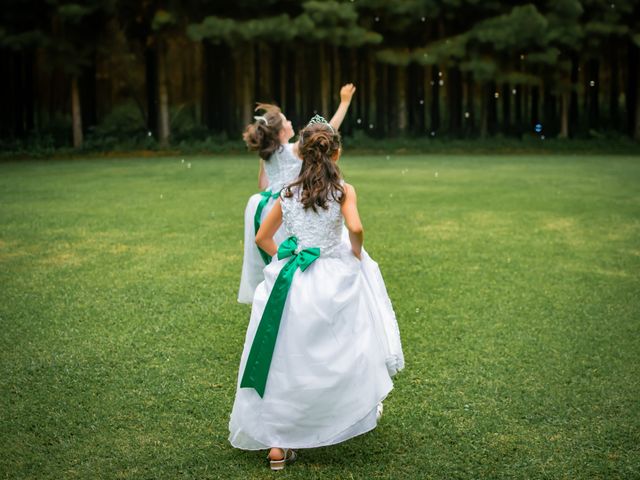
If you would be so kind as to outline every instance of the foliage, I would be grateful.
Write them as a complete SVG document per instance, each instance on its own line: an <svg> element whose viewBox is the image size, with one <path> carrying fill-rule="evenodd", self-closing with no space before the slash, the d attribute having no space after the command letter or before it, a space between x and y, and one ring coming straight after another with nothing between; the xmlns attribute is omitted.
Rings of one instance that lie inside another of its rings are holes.
<svg viewBox="0 0 640 480"><path fill-rule="evenodd" d="M145 106L147 128L157 134L158 109L166 112L165 101L159 103L160 81L166 87L166 73L160 80L158 65L164 66L169 44L194 49L193 42L205 42L204 51L214 46L223 61L233 58L229 70L243 103L261 88L247 83L259 81L280 82L278 96L287 96L284 89L301 88L300 78L284 82L282 73L264 71L277 68L279 61L288 69L294 61L302 64L314 82L307 81L310 91L292 93L306 98L300 105L316 102L315 96L320 96L323 109L328 103L328 84L354 76L366 77L370 83L359 87L370 98L378 94L369 92L387 81L388 98L376 98L370 115L378 114L384 102L391 123L408 124L390 118L410 116L414 125L426 122L424 113L402 103L419 90L423 104L430 93L435 129L441 128L439 101L447 101L443 119L450 114L450 132L460 135L461 102L455 98L466 93L466 105L482 109L473 128L486 133L488 122L498 123L497 102L491 101L495 86L519 87L517 106L531 100L530 111L537 112L541 101L551 117L559 106L566 127L570 94L577 95L585 85L577 71L580 63L594 62L588 76L600 76L598 62L617 73L600 75L605 82L611 77L609 103L594 88L594 97L582 95L585 105L572 110L571 126L574 131L587 111L597 113L599 103L607 103L616 111L616 128L630 130L640 122L634 103L637 87L634 56L640 42L640 3L634 0L599 1L593 0L517 1L443 0L354 0L244 0L228 3L209 0L128 2L123 0L8 0L0 13L0 52L25 53L48 66L53 75L63 71L69 87L69 77L88 75L102 53L109 52L112 63L109 73L115 89ZM430 91L417 66L455 73ZM172 135L181 143L193 138L201 142L208 134L202 126L192 125ZM319 67L291 53L320 45L325 64ZM19 61L8 84L19 91L23 73ZM616 105L625 101L628 120L624 127ZM525 124L539 118L522 119L528 108L518 108L518 123ZM506 125L491 131L507 133L522 126ZM15 114L13 131L24 132L19 116ZM233 117L222 130L231 131L240 121ZM216 79L217 89L228 88L227 79ZM200 70L202 76L211 81L211 70ZM263 48L269 52L261 66L260 52ZM537 90L535 95L521 92L523 87ZM395 71L401 73L399 85L394 85ZM223 109L239 115L236 106ZM247 67L235 64L247 58ZM504 111L517 110L503 103ZM250 117L244 108L242 121ZM621 96L620 83L627 82ZM171 102L170 94L161 98Z"/></svg>
<svg viewBox="0 0 640 480"><path fill-rule="evenodd" d="M378 43L383 39L380 35L359 26L357 11L352 3L342 3L333 1L307 1L302 4L303 11L300 15L293 17L285 13L278 15L245 20L240 20L215 16L208 16L202 22L189 25L186 32L191 39L199 41L206 39L214 43L222 42L233 45L239 42L259 41L290 42L295 40L320 41L337 45L358 46L370 43Z"/></svg>

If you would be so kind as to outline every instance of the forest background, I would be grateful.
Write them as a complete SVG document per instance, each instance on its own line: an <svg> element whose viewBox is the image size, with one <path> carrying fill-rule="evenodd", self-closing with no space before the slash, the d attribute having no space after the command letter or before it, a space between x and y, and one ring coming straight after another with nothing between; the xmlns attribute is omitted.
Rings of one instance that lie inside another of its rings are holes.
<svg viewBox="0 0 640 480"><path fill-rule="evenodd" d="M639 54L640 50L640 2L629 0L480 1L476 0L357 0L335 1L259 0L126 1L122 0L6 0L0 15L0 146L3 151L53 151L71 146L88 150L183 148L192 144L209 151L226 145L239 146L241 129L251 121L256 100L278 103L297 129L314 113L329 115L336 106L339 85L352 81L358 87L350 115L342 128L346 137L365 145L372 139L416 139L424 145L435 139L526 139L585 138L640 140Z"/></svg>

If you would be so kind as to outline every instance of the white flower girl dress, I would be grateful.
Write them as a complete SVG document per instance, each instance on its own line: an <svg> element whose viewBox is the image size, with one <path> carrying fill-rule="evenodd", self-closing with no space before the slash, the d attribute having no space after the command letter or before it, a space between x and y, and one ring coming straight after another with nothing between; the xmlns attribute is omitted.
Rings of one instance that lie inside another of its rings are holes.
<svg viewBox="0 0 640 480"><path fill-rule="evenodd" d="M282 197L283 225L289 238L280 244L278 254L264 270L264 280L256 289L239 370L236 396L229 424L231 444L236 448L254 450L270 448L307 448L325 446L341 442L375 428L377 407L392 389L391 375L402 368L403 361L397 325L389 327L388 312L378 310L381 304L370 296L384 288L384 284L372 286L367 284L383 280L378 272L367 280L366 266L353 255L348 244L343 241L343 220L339 203L329 199L327 210L305 210L299 199L299 192L294 190L292 198Z"/></svg>
<svg viewBox="0 0 640 480"><path fill-rule="evenodd" d="M300 172L302 161L293 153L293 144L287 143L278 148L264 164L265 172L268 178L269 184L265 191L251 196L245 209L244 220L244 255L240 285L237 302L251 304L257 285L264 280L263 269L269 262L270 258L255 245L255 237L260 224L271 209L282 188L296 179ZM282 227L273 238L278 245L287 237Z"/></svg>

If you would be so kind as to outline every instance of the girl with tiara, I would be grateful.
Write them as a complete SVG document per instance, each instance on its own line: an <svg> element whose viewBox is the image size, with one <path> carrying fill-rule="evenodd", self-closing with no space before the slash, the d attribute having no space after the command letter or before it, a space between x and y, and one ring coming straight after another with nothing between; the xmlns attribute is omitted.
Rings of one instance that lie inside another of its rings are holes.
<svg viewBox="0 0 640 480"><path fill-rule="evenodd" d="M288 143L294 135L291 123L276 105L259 103L255 111L264 113L254 117L254 122L246 127L243 138L249 149L258 152L260 159L260 167L258 185L262 192L251 196L245 210L244 254L241 279L238 297L240 303L251 303L256 286L264 279L262 270L271 260L270 255L255 245L255 236L262 221L273 205L283 187L297 178L301 167L301 162L297 154L298 142ZM345 84L340 91L341 102L336 112L330 121L331 126L337 131L342 123L356 88L351 84ZM278 244L284 240L284 230L275 234L275 239Z"/></svg>
<svg viewBox="0 0 640 480"><path fill-rule="evenodd" d="M380 328L377 305L370 297L371 293L361 264L363 229L358 213L355 188L343 181L336 163L341 153L340 137L336 130L321 117L317 116L300 132L298 150L303 162L299 177L284 189L258 231L255 241L274 260L264 268L264 280L256 289L239 370L237 390L229 425L231 445L244 450L270 449L268 456L272 470L280 470L297 458L294 449L333 445L376 428L380 404L392 388L391 375L396 372L387 363L390 341L384 328ZM288 238L278 246L274 238L283 224ZM348 243L342 240L344 224L348 232ZM395 332L398 349L400 341L396 323Z"/></svg>

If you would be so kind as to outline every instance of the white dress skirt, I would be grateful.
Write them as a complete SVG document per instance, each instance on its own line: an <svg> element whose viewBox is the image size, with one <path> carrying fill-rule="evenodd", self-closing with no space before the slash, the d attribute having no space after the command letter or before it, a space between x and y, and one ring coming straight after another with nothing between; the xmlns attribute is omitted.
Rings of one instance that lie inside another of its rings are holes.
<svg viewBox="0 0 640 480"><path fill-rule="evenodd" d="M404 368L404 358L397 319L378 264L371 258L366 250L362 248L361 258L362 288L366 299L371 308L372 320L376 333L381 343L389 375L393 376ZM342 241L346 248L351 249L348 231L344 226L342 233Z"/></svg>
<svg viewBox="0 0 640 480"><path fill-rule="evenodd" d="M304 271L297 270L287 297L263 398L253 388L240 388L240 381L255 334L269 296L280 270L289 260L275 258L264 270L264 281L256 289L239 370L237 393L230 420L230 442L235 448L255 450L273 447L292 448L307 448L325 446L341 442L375 428L377 406L393 388L384 354L385 348L375 326L375 307L367 294L361 263L344 244L332 256L319 258Z"/></svg>
<svg viewBox="0 0 640 480"><path fill-rule="evenodd" d="M244 215L244 250L242 270L240 284L237 301L240 303L251 304L253 300L255 290L259 283L264 280L263 270L266 265L256 245L255 240L256 234L254 224L254 218L258 205L263 198L260 194L254 194L248 200ZM264 208L261 215L261 223L265 219L275 202L274 198L270 198ZM286 232L282 226L276 233L274 237L275 242L279 244L286 239Z"/></svg>

